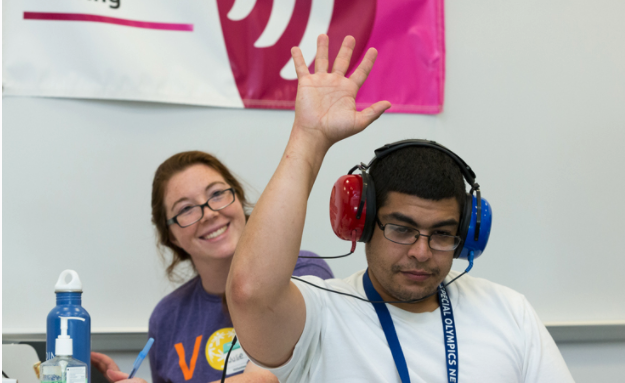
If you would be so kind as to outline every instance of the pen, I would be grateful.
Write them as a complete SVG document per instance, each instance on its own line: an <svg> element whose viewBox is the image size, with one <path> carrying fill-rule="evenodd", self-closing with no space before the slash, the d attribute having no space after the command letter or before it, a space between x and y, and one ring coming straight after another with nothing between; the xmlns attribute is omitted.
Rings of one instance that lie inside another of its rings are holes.
<svg viewBox="0 0 625 383"><path fill-rule="evenodd" d="M141 364L147 355L155 339L151 338L150 338L143 349L139 354L136 359L133 365L133 368L131 372L128 377L128 379L132 379L139 368Z"/></svg>

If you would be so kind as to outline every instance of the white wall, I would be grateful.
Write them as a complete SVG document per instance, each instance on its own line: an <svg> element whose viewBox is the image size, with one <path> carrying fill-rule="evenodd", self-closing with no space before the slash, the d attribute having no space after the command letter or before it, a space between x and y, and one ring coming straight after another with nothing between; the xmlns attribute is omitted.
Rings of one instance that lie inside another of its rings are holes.
<svg viewBox="0 0 625 383"><path fill-rule="evenodd" d="M560 350L567 364L574 379L578 383L617 382L622 380L625 360L625 342L612 342L602 343L590 342L588 343L564 343L558 344Z"/></svg>
<svg viewBox="0 0 625 383"><path fill-rule="evenodd" d="M621 225L625 213L623 168L625 133L625 22L625 3L615 0L590 2L578 0L503 2L484 1L446 3L447 77L444 113L437 116L385 115L361 135L338 144L328 154L311 197L302 247L326 256L345 253L350 246L334 237L329 226L327 207L330 189L335 179L356 163L369 160L377 146L403 138L418 137L436 140L460 154L475 170L484 195L494 207L494 226L488 248L471 273L510 286L525 294L544 321L625 321L625 303L614 295L625 288ZM143 103L3 97L3 332L43 332L45 316L54 304L53 286L61 269L76 268L85 282L84 306L91 312L94 330L144 328L153 306L172 286L165 281L155 250L153 230L149 222L150 183L154 170L166 157L181 150L198 149L214 153L247 182L254 201L274 171L287 139L293 115L284 111L219 109ZM361 245L354 256L330 263L337 276L345 276L365 266ZM595 346L581 346L581 353L596 354ZM575 350L567 361L585 363ZM586 367L574 365L570 369L582 371Z"/></svg>

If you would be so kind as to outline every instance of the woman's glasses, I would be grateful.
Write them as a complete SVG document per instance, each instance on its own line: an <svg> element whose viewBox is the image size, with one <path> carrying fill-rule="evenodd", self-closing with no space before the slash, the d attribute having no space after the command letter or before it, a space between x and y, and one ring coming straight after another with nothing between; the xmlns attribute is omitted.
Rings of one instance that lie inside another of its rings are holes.
<svg viewBox="0 0 625 383"><path fill-rule="evenodd" d="M221 190L214 193L204 204L192 206L188 206L182 209L182 211L172 218L167 220L166 222L168 226L176 223L182 228L190 226L202 219L204 215L204 207L208 207L210 210L217 211L221 210L232 204L235 200L235 195L233 187L228 189Z"/></svg>

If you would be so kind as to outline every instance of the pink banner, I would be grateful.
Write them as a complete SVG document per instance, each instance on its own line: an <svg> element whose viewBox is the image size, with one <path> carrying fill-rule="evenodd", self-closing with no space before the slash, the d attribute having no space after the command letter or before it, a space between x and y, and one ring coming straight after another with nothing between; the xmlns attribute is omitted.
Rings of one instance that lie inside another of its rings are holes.
<svg viewBox="0 0 625 383"><path fill-rule="evenodd" d="M257 1L253 8L243 9L241 0L217 0L219 15L231 67L238 90L244 105L249 108L268 108L293 109L297 85L293 70L289 72L291 46L300 46L312 72L313 68L314 47L310 46L318 33L327 33L330 38L330 60L335 57L345 35L355 36L357 45L353 55L350 73L356 67L369 47L375 47L379 52L375 67L357 96L357 108L362 109L379 100L389 100L393 105L389 112L434 114L442 112L445 67L444 24L443 0L350 0L323 1L319 0L294 0L281 3L291 3L292 10L282 4L282 13L278 14L275 9L279 2ZM291 10L290 19L280 19L280 15L288 14Z"/></svg>

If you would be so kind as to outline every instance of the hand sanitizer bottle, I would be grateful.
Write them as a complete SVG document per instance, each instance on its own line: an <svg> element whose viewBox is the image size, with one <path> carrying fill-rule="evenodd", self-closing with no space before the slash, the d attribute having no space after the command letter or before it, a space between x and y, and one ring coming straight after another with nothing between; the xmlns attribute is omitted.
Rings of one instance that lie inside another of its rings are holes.
<svg viewBox="0 0 625 383"><path fill-rule="evenodd" d="M55 349L55 357L41 364L41 381L47 383L87 383L87 373L88 369L87 364L72 357L73 351L73 344L72 340L68 334L68 320L77 320L84 321L84 318L76 317L60 317L61 329L60 334L56 340Z"/></svg>

